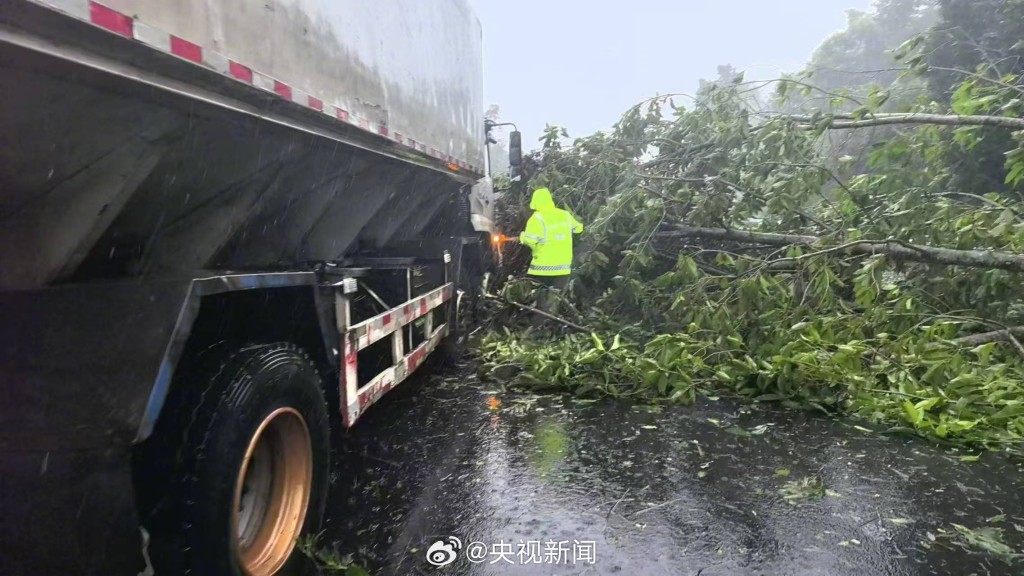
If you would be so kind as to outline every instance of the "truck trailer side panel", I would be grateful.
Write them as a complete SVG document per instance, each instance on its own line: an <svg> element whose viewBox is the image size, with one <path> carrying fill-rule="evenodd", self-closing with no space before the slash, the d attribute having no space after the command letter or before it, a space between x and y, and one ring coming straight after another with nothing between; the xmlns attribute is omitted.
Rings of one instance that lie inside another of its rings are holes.
<svg viewBox="0 0 1024 576"><path fill-rule="evenodd" d="M482 134L477 134L480 84L478 23L461 0L435 0L425 3L384 2L352 7L334 33L356 44L333 55L280 15L273 3L262 3L251 21L230 2L195 2L195 12L157 2L134 2L119 6L134 15L122 27L127 38L107 30L115 8L89 1L54 0L51 7L28 1L0 10L0 84L6 97L0 112L0 183L6 192L0 199L0 288L25 289L61 281L143 276L172 277L198 269L263 269L342 257L362 243L380 244L365 231L371 223L378 228L389 207L414 200L435 208L450 203L482 163ZM235 49L259 63L246 70L258 76L261 66L279 75L287 64L297 75L330 87L318 111L309 107L313 95L289 79L287 97L260 89L255 75L246 84L214 69L221 53L204 49L195 54L199 63L153 48L158 23L184 36L184 26L209 35L216 48ZM342 4L326 3L317 25L330 28ZM383 54L358 45L370 36L388 48ZM344 28L377 15L384 26ZM306 50L311 63L277 56ZM411 29L385 26L400 14ZM260 56L264 38L274 38L275 49ZM346 110L346 122L325 112ZM335 95L348 86L351 101ZM431 18L415 16L430 5ZM365 64L360 58L380 58L379 64Z"/></svg>
<svg viewBox="0 0 1024 576"><path fill-rule="evenodd" d="M286 88L294 101L307 105L309 97L369 123L369 130L396 134L478 168L483 165L482 31L466 0L391 0L372 2L357 0L272 0L256 2L245 0L104 0L98 4L133 19L131 34L140 41L171 50L171 36L200 49L200 61L211 67L225 59L255 73L257 84L264 76ZM74 12L89 3L83 0L39 0L43 3Z"/></svg>

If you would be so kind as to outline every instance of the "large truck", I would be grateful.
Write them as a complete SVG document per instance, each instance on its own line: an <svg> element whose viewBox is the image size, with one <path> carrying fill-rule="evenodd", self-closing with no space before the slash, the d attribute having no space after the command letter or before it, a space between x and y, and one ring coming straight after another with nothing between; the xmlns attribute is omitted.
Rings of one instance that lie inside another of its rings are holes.
<svg viewBox="0 0 1024 576"><path fill-rule="evenodd" d="M487 252L494 205L486 159L481 26L465 0L2 0L0 9L0 574L194 574L271 576L296 562L296 542L321 522L328 483L331 420L351 427L369 407L459 334L460 314Z"/></svg>

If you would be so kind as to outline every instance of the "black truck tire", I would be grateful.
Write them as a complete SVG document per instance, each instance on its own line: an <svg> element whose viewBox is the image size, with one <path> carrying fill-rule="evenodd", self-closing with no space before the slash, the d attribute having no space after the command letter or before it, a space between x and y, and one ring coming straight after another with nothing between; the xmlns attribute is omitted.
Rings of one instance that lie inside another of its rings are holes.
<svg viewBox="0 0 1024 576"><path fill-rule="evenodd" d="M307 355L291 344L282 343L249 347L234 352L205 382L194 382L205 387L184 432L182 501L180 515L187 574L206 574L268 576L279 573L291 558L299 555L294 546L301 535L315 533L322 519L328 484L329 452L329 419L319 374Z"/></svg>

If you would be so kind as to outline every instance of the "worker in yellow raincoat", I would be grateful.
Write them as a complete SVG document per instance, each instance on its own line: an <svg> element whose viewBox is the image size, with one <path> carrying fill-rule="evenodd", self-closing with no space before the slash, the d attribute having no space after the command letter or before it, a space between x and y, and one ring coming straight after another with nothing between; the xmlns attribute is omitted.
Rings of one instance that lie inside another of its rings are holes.
<svg viewBox="0 0 1024 576"><path fill-rule="evenodd" d="M562 290L567 286L572 267L573 253L573 235L583 232L583 225L574 218L569 212L555 207L549 188L538 188L533 192L530 207L534 211L520 237L520 242L532 250L532 259L528 272L529 277L547 287L540 301L540 308L550 312L552 296L550 290Z"/></svg>

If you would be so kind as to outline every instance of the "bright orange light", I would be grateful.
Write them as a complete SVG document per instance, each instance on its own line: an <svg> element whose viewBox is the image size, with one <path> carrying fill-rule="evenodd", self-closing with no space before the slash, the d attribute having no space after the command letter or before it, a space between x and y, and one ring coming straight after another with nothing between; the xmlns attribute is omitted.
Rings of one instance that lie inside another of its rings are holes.
<svg viewBox="0 0 1024 576"><path fill-rule="evenodd" d="M506 236L500 233L492 234L492 243L500 247L502 244L509 242L516 242L519 240L518 237L514 237Z"/></svg>

